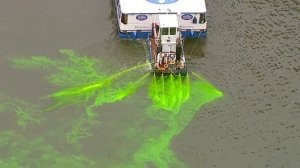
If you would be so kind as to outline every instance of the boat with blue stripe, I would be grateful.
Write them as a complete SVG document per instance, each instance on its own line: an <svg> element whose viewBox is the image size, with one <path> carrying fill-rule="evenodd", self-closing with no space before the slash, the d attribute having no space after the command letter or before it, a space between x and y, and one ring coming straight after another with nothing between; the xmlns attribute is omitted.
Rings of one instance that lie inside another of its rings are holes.
<svg viewBox="0 0 300 168"><path fill-rule="evenodd" d="M187 75L187 68L185 59L184 46L184 38L202 38L207 36L207 22L205 18L206 9L204 0L114 0L114 5L115 3L118 28L118 34L120 39L130 39L134 40L139 39L146 39L149 53L149 61L152 65L152 69L155 75L167 75L171 74L184 76Z"/></svg>
<svg viewBox="0 0 300 168"><path fill-rule="evenodd" d="M205 17L206 9L205 0L113 0L116 10L118 29L118 34L119 38L124 39L147 39L151 35L152 29L152 23L156 23L159 22L159 15L166 14L175 14L177 17L178 23L182 38L205 38L207 35L207 22Z"/></svg>

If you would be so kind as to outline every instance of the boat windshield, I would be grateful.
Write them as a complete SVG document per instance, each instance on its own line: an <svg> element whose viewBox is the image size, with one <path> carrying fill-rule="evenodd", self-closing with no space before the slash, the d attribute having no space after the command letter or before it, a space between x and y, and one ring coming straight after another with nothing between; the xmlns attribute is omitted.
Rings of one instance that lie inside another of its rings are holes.
<svg viewBox="0 0 300 168"><path fill-rule="evenodd" d="M169 33L169 28L162 28L161 33L162 31L162 35L168 35Z"/></svg>
<svg viewBox="0 0 300 168"><path fill-rule="evenodd" d="M171 27L170 30L170 35L176 35L176 27Z"/></svg>
<svg viewBox="0 0 300 168"><path fill-rule="evenodd" d="M163 28L161 29L162 35L176 35L176 29L177 31L176 27L169 27L171 28L167 27L165 28Z"/></svg>

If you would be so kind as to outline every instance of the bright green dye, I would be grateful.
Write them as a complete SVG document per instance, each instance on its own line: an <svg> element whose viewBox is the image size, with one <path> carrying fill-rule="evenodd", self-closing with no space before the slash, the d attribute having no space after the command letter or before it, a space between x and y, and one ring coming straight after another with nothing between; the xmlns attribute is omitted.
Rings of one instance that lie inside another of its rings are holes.
<svg viewBox="0 0 300 168"><path fill-rule="evenodd" d="M62 90L50 95L50 97L54 99L56 103L52 106L47 109L49 110L63 106L67 104L87 102L91 101L91 99L94 99L92 106L88 106L88 111L87 109L88 114L92 115L91 108L94 107L98 107L105 103L112 103L121 100L126 97L133 93L142 85L144 80L149 74L146 74L132 82L127 79L123 80L126 76L127 78L126 74L143 67L148 66L148 64L142 64L144 65L139 65L122 71L118 73L114 74L107 78L88 85Z"/></svg>
<svg viewBox="0 0 300 168"><path fill-rule="evenodd" d="M119 101L132 94L142 85L143 85L146 78L149 74L146 74L141 77L135 81L127 83L128 84L121 88L112 87L116 85L110 85L105 87L97 88L99 89L92 91L94 92L98 92L93 95L94 99L92 104L91 102L91 105L87 105L86 107L86 111L88 116L88 118L81 118L73 124L72 131L67 134L67 138L69 143L79 146L79 140L85 138L92 136L90 132L91 127L99 123L94 119L96 115L92 109L97 108L106 103L111 103ZM71 100L74 97L70 97Z"/></svg>
<svg viewBox="0 0 300 168"><path fill-rule="evenodd" d="M222 96L222 93L199 75L195 73L191 73L187 77L175 76L151 76L142 69L150 65L148 63L123 70L110 75L106 70L107 66L97 59L86 56L82 56L71 50L59 50L63 57L62 59L52 59L42 56L35 56L28 59L13 59L14 65L19 68L42 69L49 71L51 74L47 77L50 83L60 87L60 90L48 96L54 101L53 105L46 109L53 111L66 105L79 105L85 107L85 112L78 118L72 120L70 128L65 134L65 141L73 146L78 153L81 149L81 140L93 137L92 129L98 126L101 121L97 117L96 109L107 103L114 103L122 100L138 91L138 89L144 86L148 87L148 97L152 103L148 105L148 108L141 112L140 123L147 121L151 123L157 123L146 128L142 127L138 124L126 129L128 135L124 137L124 140L134 136L141 141L131 141L138 146L135 150L114 151L117 153L122 153L126 157L131 156L127 159L117 162L112 159L111 163L107 163L98 162L82 155L65 154L55 149L55 147L44 142L44 137L37 138L30 142L24 138L20 141L10 143L9 137L14 137L15 133L9 132L0 135L0 147L8 147L12 145L19 146L19 153L14 150L5 155L6 157L0 160L0 167L8 166L13 168L24 167L43 167L50 164L52 168L61 167L70 167L75 168L92 167L131 168L146 168L152 165L158 168L183 168L187 167L184 162L180 161L172 150L170 145L174 137L179 134L191 121L200 108L202 106ZM16 114L21 118L16 123L24 128L27 122L38 123L38 120L32 116L28 110L20 107L15 109ZM31 154L36 152L43 154L33 162L29 162ZM0 104L0 112L8 109L4 104ZM23 160L27 163L20 163L19 160Z"/></svg>
<svg viewBox="0 0 300 168"><path fill-rule="evenodd" d="M121 165L120 167L136 168L145 168L151 165L153 165L158 168L183 168L187 167L183 162L178 159L175 154L170 148L170 144L173 138L181 132L191 121L201 106L214 100L223 94L207 81L196 74L192 73L196 79L190 81L190 77L176 77L172 76L168 77L153 77L152 82L149 87L149 96L152 100L155 108L149 108L148 114L153 120L157 120L162 122L164 126L159 125L151 128L156 130L159 134L145 139L145 143L134 153L132 162L125 165Z"/></svg>
<svg viewBox="0 0 300 168"><path fill-rule="evenodd" d="M149 91L149 96L153 101L154 104L157 109L162 109L172 111L178 111L183 103L187 101L189 98L190 91L190 87L189 76L184 77L171 75L166 77L162 76L158 77L153 77L151 84L150 82Z"/></svg>

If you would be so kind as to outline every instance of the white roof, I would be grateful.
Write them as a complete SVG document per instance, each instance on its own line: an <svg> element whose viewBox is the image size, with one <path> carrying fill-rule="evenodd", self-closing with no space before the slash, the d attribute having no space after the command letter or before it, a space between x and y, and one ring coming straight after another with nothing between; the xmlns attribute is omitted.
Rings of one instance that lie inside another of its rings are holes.
<svg viewBox="0 0 300 168"><path fill-rule="evenodd" d="M178 23L177 16L176 14L161 14L160 16L159 14L159 19L160 27L178 27Z"/></svg>
<svg viewBox="0 0 300 168"><path fill-rule="evenodd" d="M118 0L120 1L121 11L128 14L131 13L139 14L140 13L191 13L205 13L206 11L205 0L179 0L173 3L167 4L157 4L149 2L146 0Z"/></svg>

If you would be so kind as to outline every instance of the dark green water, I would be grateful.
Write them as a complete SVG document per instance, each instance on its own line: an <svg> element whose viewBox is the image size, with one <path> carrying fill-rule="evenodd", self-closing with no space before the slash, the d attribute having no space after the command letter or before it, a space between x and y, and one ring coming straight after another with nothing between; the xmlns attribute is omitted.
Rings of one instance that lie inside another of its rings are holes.
<svg viewBox="0 0 300 168"><path fill-rule="evenodd" d="M295 1L207 1L209 26L209 38L198 41L196 48L192 53L195 41L186 41L190 73L186 78L173 77L163 78L155 78L148 73L143 46L140 42L119 41L115 36L115 23L112 13L110 1L79 0L27 1L5 0L0 2L0 164L0 168L62 167L79 168L85 167L98 168L141 168L146 167L169 168L184 167L188 168L225 167L296 167L300 164L299 101L300 70L299 65L299 3Z"/></svg>

